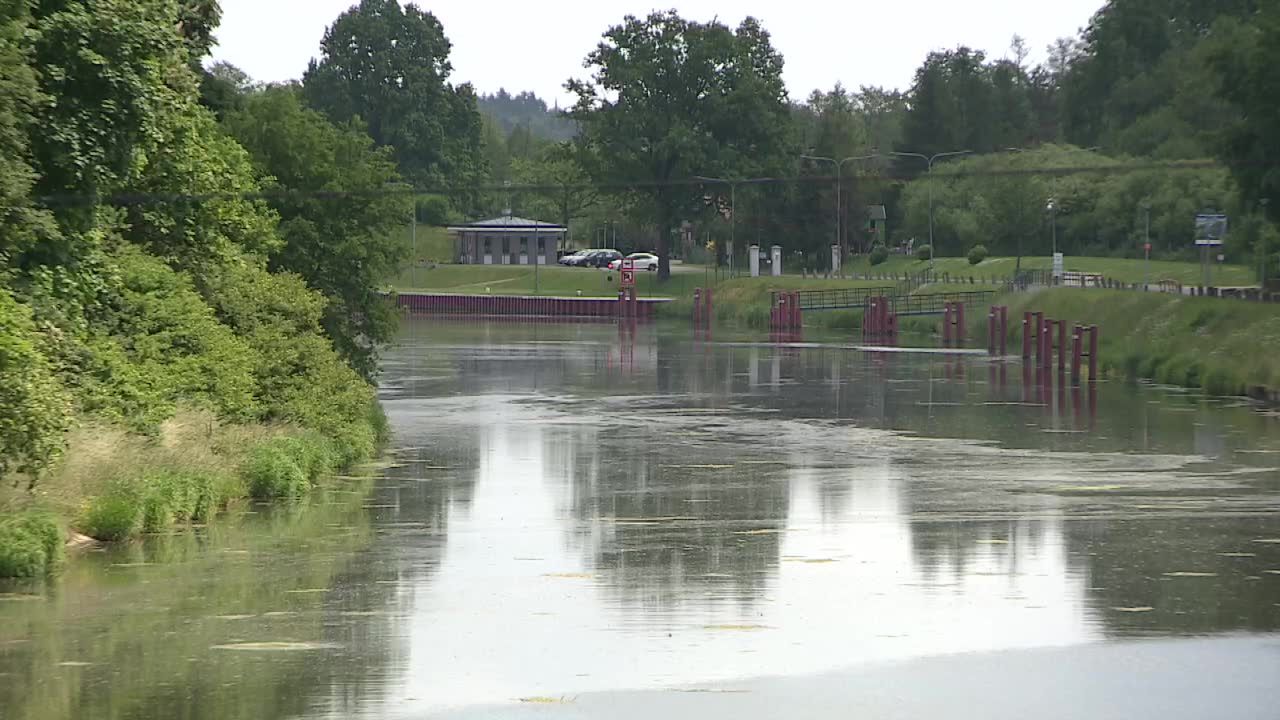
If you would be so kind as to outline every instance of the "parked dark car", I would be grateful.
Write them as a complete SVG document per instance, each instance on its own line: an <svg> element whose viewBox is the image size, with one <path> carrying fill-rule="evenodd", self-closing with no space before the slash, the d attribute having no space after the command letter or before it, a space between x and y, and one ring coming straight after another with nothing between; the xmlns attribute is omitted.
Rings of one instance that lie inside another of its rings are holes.
<svg viewBox="0 0 1280 720"><path fill-rule="evenodd" d="M623 256L618 250L596 250L587 254L576 266L594 268L607 268L609 264L615 260L621 259Z"/></svg>
<svg viewBox="0 0 1280 720"><path fill-rule="evenodd" d="M577 266L580 261L584 259L585 255L589 253L589 250L579 250L572 253L567 254L559 258L558 263L567 267Z"/></svg>

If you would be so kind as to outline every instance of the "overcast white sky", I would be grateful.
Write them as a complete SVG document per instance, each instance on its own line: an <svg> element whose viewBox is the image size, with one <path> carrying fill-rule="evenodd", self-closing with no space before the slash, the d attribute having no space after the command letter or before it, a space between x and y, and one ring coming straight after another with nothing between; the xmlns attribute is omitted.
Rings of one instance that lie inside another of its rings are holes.
<svg viewBox="0 0 1280 720"><path fill-rule="evenodd" d="M542 2L497 2L482 0L424 0L418 4L438 16L453 46L454 82L471 81L480 92L532 90L545 99L566 104L565 80L583 75L582 60L597 43L603 31L627 14L643 15L656 8L675 7L683 16L704 21L716 17L733 27L746 15L759 17L786 61L785 77L792 99L802 99L814 89L830 89L837 81L852 89L864 84L906 88L928 51L964 45L986 50L989 56L1004 56L1015 32L1027 40L1034 62L1043 59L1045 47L1056 38L1075 34L1103 4L1103 0L893 0L876 2L840 0L667 0L546 0ZM224 13L213 58L232 62L258 81L281 81L300 78L310 58L319 55L319 42L327 26L358 0L221 0Z"/></svg>

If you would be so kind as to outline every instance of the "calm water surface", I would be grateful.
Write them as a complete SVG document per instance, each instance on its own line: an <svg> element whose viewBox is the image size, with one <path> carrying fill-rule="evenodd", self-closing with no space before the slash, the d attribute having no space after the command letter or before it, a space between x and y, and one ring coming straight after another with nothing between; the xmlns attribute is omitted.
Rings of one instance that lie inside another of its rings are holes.
<svg viewBox="0 0 1280 720"><path fill-rule="evenodd" d="M862 353L834 344L784 347L696 340L684 329L416 322L389 355L381 394L396 434L393 457L371 480L350 479L301 508L257 508L201 530L88 555L47 586L0 585L0 718L411 718L436 714L618 716L617 702L647 714L739 716L758 699L783 694L813 698L834 687L864 700L878 693L907 717L957 709L901 704L927 687L994 686L1014 714L1036 678L1074 676L1103 707L1190 684L1152 669L1177 659L1201 678L1218 666L1238 684L1214 705L1242 718L1280 706L1276 683L1249 684L1250 673L1280 672L1280 422L1251 406L1160 388L1105 384L1094 391L1061 389L979 356ZM1108 679L1145 669L1155 685L1107 685ZM957 681L951 663L982 677Z"/></svg>

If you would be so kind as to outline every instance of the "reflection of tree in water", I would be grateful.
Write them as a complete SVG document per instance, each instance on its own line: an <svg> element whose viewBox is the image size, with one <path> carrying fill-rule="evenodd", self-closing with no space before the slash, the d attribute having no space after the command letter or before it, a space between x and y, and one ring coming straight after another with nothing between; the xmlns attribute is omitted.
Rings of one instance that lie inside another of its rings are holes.
<svg viewBox="0 0 1280 720"><path fill-rule="evenodd" d="M1027 571L1020 563L1024 559L1038 556L1049 549L1046 540L1054 524L1043 519L1018 519L985 521L965 520L915 521L910 523L912 555L923 576L929 580L963 576L973 571L975 566L980 563L987 565L993 560L997 570L1012 577Z"/></svg>
<svg viewBox="0 0 1280 720"><path fill-rule="evenodd" d="M1275 604L1280 596L1280 577L1264 571L1280 568L1280 546L1253 542L1257 539L1280 537L1280 521L1274 516L1210 515L1202 510L1191 517L1091 520L1067 524L1066 540L1071 556L1083 566L1089 577L1089 601L1108 633L1114 636L1154 634L1194 634L1236 631L1274 632L1280 628L1280 608Z"/></svg>
<svg viewBox="0 0 1280 720"><path fill-rule="evenodd" d="M645 434L627 439L601 437L598 442L582 442L574 446L569 493L570 514L578 521L572 540L581 544L589 566L609 580L602 585L615 594L618 605L644 612L668 613L678 608L684 599L696 596L702 603L709 592L747 605L757 599L778 565L781 534L788 514L789 486L776 467L724 468L718 466L734 462L691 446L674 446Z"/></svg>

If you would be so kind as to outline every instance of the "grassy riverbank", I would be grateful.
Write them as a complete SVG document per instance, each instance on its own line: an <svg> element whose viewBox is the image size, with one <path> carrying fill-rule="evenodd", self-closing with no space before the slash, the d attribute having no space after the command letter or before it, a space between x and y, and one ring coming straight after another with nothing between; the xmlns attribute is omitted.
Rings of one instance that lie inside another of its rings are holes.
<svg viewBox="0 0 1280 720"><path fill-rule="evenodd" d="M60 566L68 536L113 543L205 524L234 505L247 500L297 501L341 470L369 458L386 437L386 425L379 408L372 405L367 425L351 427L342 437L332 437L286 425L224 424L207 412L183 411L163 423L154 435L141 435L117 426L89 424L71 431L63 458L43 476L34 492L6 485L0 492L0 577L36 577Z"/></svg>
<svg viewBox="0 0 1280 720"><path fill-rule="evenodd" d="M1153 380L1161 383L1199 389L1218 395L1274 396L1280 389L1280 306L1219 299L1182 297L1168 294L1115 291L1060 289L1008 296L1011 332L1020 341L1020 326L1023 310L1043 311L1051 318L1100 327L1100 359L1102 370L1108 374ZM976 339L985 338L985 313L978 314L984 319L975 323L972 330Z"/></svg>
<svg viewBox="0 0 1280 720"><path fill-rule="evenodd" d="M1189 285L1201 284L1202 272L1199 263L1154 260L1149 263L1136 259L1067 256L1065 260L1065 270L1072 272L1097 273L1121 282L1138 283L1148 280L1153 283L1163 280L1171 280ZM974 278L980 282L983 278L1008 278L1013 276L1018 265L1015 257L991 257L976 265L971 265L966 258L940 257L933 260L933 271L939 274L947 274L953 278ZM858 258L848 266L852 272L863 274L917 274L930 269L930 261L917 259L913 256L894 255L880 265L870 266L865 256ZM1256 269L1241 265L1214 265L1212 278L1214 284L1221 286L1249 286L1257 283ZM1052 259L1047 257L1023 257L1021 267L1025 270L1052 270Z"/></svg>

